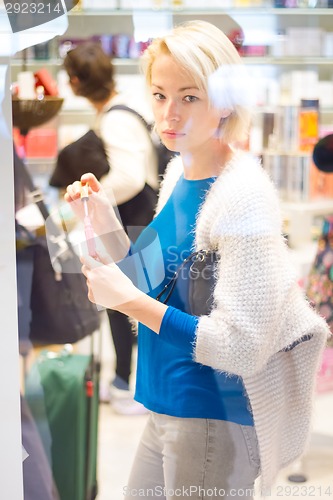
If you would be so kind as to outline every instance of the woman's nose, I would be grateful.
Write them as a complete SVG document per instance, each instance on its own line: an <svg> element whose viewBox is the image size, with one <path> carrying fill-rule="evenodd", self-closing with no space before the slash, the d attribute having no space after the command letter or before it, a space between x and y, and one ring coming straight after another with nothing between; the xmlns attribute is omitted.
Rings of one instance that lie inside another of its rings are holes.
<svg viewBox="0 0 333 500"><path fill-rule="evenodd" d="M175 101L171 100L167 102L165 110L165 116L166 120L171 121L175 120L179 121L180 117L180 115L179 104Z"/></svg>

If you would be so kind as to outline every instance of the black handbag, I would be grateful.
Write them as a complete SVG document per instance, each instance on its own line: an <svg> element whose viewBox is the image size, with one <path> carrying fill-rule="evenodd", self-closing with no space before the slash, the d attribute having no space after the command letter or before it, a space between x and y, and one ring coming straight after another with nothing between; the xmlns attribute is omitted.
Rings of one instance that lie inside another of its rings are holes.
<svg viewBox="0 0 333 500"><path fill-rule="evenodd" d="M49 183L52 187L64 188L78 179L87 172L92 172L98 180L104 175L108 173L110 169L109 164L107 159L103 142L92 129L77 140L69 144L60 151L57 158L56 166L51 176Z"/></svg>
<svg viewBox="0 0 333 500"><path fill-rule="evenodd" d="M100 325L100 315L95 304L89 302L86 281L81 271L81 264L79 258L64 234L61 234L57 226L52 220L44 203L40 191L36 189L24 164L22 164L19 173L24 182L24 184L35 197L35 201L47 223L48 229L52 232L52 237L49 243L51 247L52 263L45 235L35 237L17 226L17 271L18 293L22 284L26 278L19 263L30 258L32 262L32 267L30 293L30 307L29 324L24 326L21 321L22 332L27 329L29 336L29 340L36 345L74 343L93 333ZM19 303L19 319L24 318L20 313L20 300Z"/></svg>
<svg viewBox="0 0 333 500"><path fill-rule="evenodd" d="M57 159L55 168L50 178L49 184L54 187L63 188L77 180L84 174L88 172L92 172L98 180L109 172L110 168L103 141L95 132L91 129L80 138L64 147L59 153ZM158 175L162 176L170 160L174 157L176 153L169 151L159 139L152 132L153 126L147 122L137 111L125 105L114 105L105 112L108 113L114 110L120 110L128 112L136 116L141 122L146 129L153 146L156 152L158 163Z"/></svg>
<svg viewBox="0 0 333 500"><path fill-rule="evenodd" d="M212 308L213 302L213 293L216 280L216 269L219 258L218 254L214 251L200 250L190 254L179 266L172 277L157 296L156 300L160 301L167 304L172 294L177 291L178 295L185 307L186 312L195 316L200 316L209 314Z"/></svg>
<svg viewBox="0 0 333 500"><path fill-rule="evenodd" d="M50 186L60 188L64 188L78 179L85 173L90 172L94 174L98 180L108 173L110 168L103 141L93 130L90 130L77 140L67 146L60 151L57 159L56 166L49 181ZM147 226L153 218L157 201L157 193L149 184L145 183L143 189L135 196L131 199L118 205L118 209L120 220L125 230L129 232L131 240L135 242L143 227ZM110 108L107 112L114 110L123 110L131 113L138 117L149 133L149 126L142 116L134 110L123 105L117 105ZM161 145L160 150L157 148L157 154L162 154L163 150L167 151L165 146Z"/></svg>

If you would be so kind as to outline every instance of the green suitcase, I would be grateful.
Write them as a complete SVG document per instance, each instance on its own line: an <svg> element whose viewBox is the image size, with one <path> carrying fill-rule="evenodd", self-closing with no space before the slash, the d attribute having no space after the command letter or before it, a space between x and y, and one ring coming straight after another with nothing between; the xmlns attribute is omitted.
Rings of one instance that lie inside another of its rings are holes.
<svg viewBox="0 0 333 500"><path fill-rule="evenodd" d="M99 364L92 355L72 354L64 350L59 354L48 351L42 352L38 359L32 367L26 378L25 395L39 431L47 454L49 458L55 482L59 491L61 500L94 500L97 495L97 460L99 389Z"/></svg>

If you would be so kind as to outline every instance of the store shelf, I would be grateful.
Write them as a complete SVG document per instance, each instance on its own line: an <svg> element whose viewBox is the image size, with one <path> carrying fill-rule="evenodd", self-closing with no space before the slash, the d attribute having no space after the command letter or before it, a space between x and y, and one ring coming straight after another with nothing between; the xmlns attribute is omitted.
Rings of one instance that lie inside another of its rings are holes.
<svg viewBox="0 0 333 500"><path fill-rule="evenodd" d="M291 65L296 66L319 65L332 66L332 58L318 57L290 57L278 58L267 56L262 56L258 57L254 56L243 56L242 59L245 64L250 65ZM26 65L39 67L48 66L61 66L63 62L61 59L54 59L36 60L32 59L26 61ZM138 66L140 60L136 59L123 58L125 59L114 58L112 61L115 66L122 67L129 67ZM15 59L10 63L14 67L22 67L24 61L20 59Z"/></svg>
<svg viewBox="0 0 333 500"><path fill-rule="evenodd" d="M315 217L333 214L333 199L321 199L307 202L281 202L282 215L288 220L288 228L289 238L288 240L291 248L299 248L311 242L313 221Z"/></svg>
<svg viewBox="0 0 333 500"><path fill-rule="evenodd" d="M90 10L86 10L78 12L70 12L68 17L93 16L125 16L132 17L133 11L143 13L147 12L166 13L171 13L176 16L193 16L198 15L202 16L229 15L237 15L252 16L263 15L286 16L309 16L318 15L325 16L333 14L333 8L275 8L269 7L265 8L261 7L237 8L220 9L203 7L202 9L188 9L184 8L170 9L147 9L149 8L143 9L138 8L136 9Z"/></svg>
<svg viewBox="0 0 333 500"><path fill-rule="evenodd" d="M87 10L68 13L68 29L50 49L50 60L32 59L34 52L29 53L29 58L26 62L27 68L33 71L45 66L55 78L62 67L63 62L59 56L58 44L65 40L73 40L103 35L110 36L122 34L131 39L135 31L135 19L133 12L138 13L148 25L148 17L169 16L170 23L176 24L193 19L202 19L212 23L228 34L241 25L249 46L265 46L265 56L242 56L243 61L254 75L261 75L275 83L283 73L289 73L294 69L300 72L308 70L318 71L320 81L332 81L332 57L316 56L291 56L277 57L272 55L303 53L323 54L330 51L330 41L325 45L324 40L315 46L315 40L309 40L308 51L302 51L287 43L287 47L275 35L287 33L290 28L305 28L322 30L322 33L333 33L333 8L297 8L251 7L231 8L207 7L208 1L202 0L203 8L145 9L115 9ZM308 202L282 202L282 211L289 220L289 240L292 247L297 248L304 244L310 244L314 219L333 212L333 200L319 200ZM59 114L59 126L71 127L78 124L90 127L95 115L90 109L82 108L75 109L64 107ZM139 75L139 59L123 59L113 58L113 62L117 75ZM321 122L326 126L332 123L333 106L320 106ZM19 59L12 59L12 79L22 67L23 61ZM257 106L257 113L274 113L279 106ZM291 151L279 151L265 151L265 155L290 155ZM47 168L47 163L41 158L39 166ZM291 99L295 97L285 92L284 99ZM259 30L267 34L266 38L258 36ZM303 157L307 153L292 153ZM263 86L263 97L267 87ZM258 76L259 92L261 88ZM257 117L260 125L261 117ZM261 102L266 102L264 96Z"/></svg>
<svg viewBox="0 0 333 500"><path fill-rule="evenodd" d="M60 111L59 116L70 116L74 115L80 118L80 117L89 116L95 116L95 112L93 109L81 108L64 108Z"/></svg>
<svg viewBox="0 0 333 500"><path fill-rule="evenodd" d="M332 66L332 58L324 57L287 57L279 58L268 56L263 56L257 57L253 56L244 57L244 55L242 59L245 64L254 65L283 65L302 66L315 65Z"/></svg>
<svg viewBox="0 0 333 500"><path fill-rule="evenodd" d="M315 200L306 202L281 202L281 206L283 211L287 213L294 211L300 212L304 214L308 214L309 213L315 216L319 215L323 215L333 213L333 199L319 199Z"/></svg>
<svg viewBox="0 0 333 500"><path fill-rule="evenodd" d="M60 67L63 63L63 60L59 58L60 59L43 59L45 60L28 59L25 63L28 66L36 66L40 67L49 66L56 66ZM120 59L114 58L116 59L112 59L112 63L116 66L133 66L133 65L137 66L139 62L138 59L130 59L128 58ZM10 64L14 67L20 67L24 64L23 59L13 59Z"/></svg>
<svg viewBox="0 0 333 500"><path fill-rule="evenodd" d="M262 153L266 156L290 156L290 155L302 157L306 157L310 158L311 157L311 153L309 152L297 150L284 150L276 148L277 149L264 149Z"/></svg>
<svg viewBox="0 0 333 500"><path fill-rule="evenodd" d="M46 166L52 165L56 162L56 158L54 157L35 157L37 158L28 157L26 160L27 164L29 168L36 167L42 167L42 168Z"/></svg>
<svg viewBox="0 0 333 500"><path fill-rule="evenodd" d="M51 59L29 59L25 61L21 59L12 59L11 62L11 66L14 67L23 67L24 63L27 67L35 66L33 67L57 66L61 66L63 62L61 59L53 58Z"/></svg>

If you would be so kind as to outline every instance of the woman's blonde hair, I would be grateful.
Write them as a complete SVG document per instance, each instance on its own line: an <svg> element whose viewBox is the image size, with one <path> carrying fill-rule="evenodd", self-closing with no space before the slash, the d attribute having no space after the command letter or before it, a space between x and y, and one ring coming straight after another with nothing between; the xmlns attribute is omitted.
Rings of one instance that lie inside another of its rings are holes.
<svg viewBox="0 0 333 500"><path fill-rule="evenodd" d="M243 71L244 67L238 52L232 43L222 31L212 24L204 21L189 21L176 26L170 33L162 37L154 39L142 56L141 64L148 85L151 86L152 66L157 57L161 54L170 54L195 80L198 87L209 93L211 103L219 108L229 109L232 113L226 118L222 119L219 134L220 139L229 143L243 140L249 126L251 113L244 97L246 90Z"/></svg>

